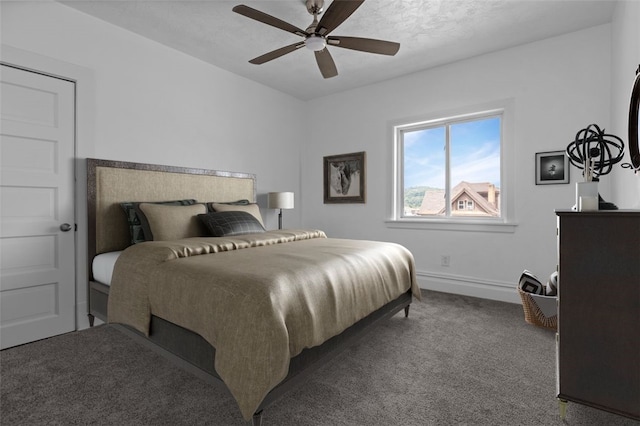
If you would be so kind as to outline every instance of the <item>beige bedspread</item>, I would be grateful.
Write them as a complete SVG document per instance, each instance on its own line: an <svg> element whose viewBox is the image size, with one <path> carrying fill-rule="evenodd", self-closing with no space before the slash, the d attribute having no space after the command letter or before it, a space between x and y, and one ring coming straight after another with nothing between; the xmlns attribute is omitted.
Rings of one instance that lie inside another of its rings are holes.
<svg viewBox="0 0 640 426"><path fill-rule="evenodd" d="M192 238L174 241L138 243L124 251L116 263L110 291L108 312L109 322L127 324L148 335L151 314L155 315L198 333L216 348L215 368L237 401L244 419L249 420L268 392L287 376L290 358L298 354L305 348L319 345L410 289L419 299L420 293L416 282L413 257L408 250L398 244L327 238L322 231L284 230L226 238Z"/></svg>

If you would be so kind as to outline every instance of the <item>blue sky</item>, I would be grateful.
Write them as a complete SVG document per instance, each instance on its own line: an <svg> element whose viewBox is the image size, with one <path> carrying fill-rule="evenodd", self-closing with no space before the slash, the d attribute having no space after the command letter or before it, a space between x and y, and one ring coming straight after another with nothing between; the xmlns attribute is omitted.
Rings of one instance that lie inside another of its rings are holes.
<svg viewBox="0 0 640 426"><path fill-rule="evenodd" d="M451 148L452 186L463 180L471 182L491 182L500 188L500 117L491 117L478 120L456 123L451 125ZM404 152L405 188L417 186L428 186L438 188L444 188L445 176L445 127L436 127L417 131L405 132L404 137Z"/></svg>

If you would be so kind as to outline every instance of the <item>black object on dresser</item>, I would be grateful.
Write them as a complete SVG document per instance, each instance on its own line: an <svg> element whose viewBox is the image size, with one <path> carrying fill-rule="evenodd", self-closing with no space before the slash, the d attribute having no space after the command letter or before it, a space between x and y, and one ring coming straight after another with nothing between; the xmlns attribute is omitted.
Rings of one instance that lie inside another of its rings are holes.
<svg viewBox="0 0 640 426"><path fill-rule="evenodd" d="M576 402L640 420L640 211L626 211L620 210L587 212L557 211L558 223L559 283L557 351L557 381L561 416L564 416L566 401Z"/></svg>

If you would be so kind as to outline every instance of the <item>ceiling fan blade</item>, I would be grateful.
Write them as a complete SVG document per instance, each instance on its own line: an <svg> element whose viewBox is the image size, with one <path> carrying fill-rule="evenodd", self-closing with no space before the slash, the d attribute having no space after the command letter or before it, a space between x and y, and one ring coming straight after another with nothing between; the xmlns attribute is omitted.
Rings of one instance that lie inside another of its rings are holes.
<svg viewBox="0 0 640 426"><path fill-rule="evenodd" d="M250 63L259 65L280 57L296 50L299 48L304 46L304 41L296 43L280 48L255 58L249 61Z"/></svg>
<svg viewBox="0 0 640 426"><path fill-rule="evenodd" d="M333 0L327 9L323 14L316 28L316 32L321 35L325 36L327 35L341 24L365 1L363 0Z"/></svg>
<svg viewBox="0 0 640 426"><path fill-rule="evenodd" d="M381 40L355 37L328 37L327 42L332 46L372 53L394 56L397 53L400 47L399 43Z"/></svg>
<svg viewBox="0 0 640 426"><path fill-rule="evenodd" d="M319 51L314 51L317 63L322 74L325 79L337 76L338 72L334 61L327 48L325 48Z"/></svg>
<svg viewBox="0 0 640 426"><path fill-rule="evenodd" d="M237 13L252 19L297 35L304 37L308 35L307 32L293 25L272 16L265 13L244 5L237 5L232 10Z"/></svg>

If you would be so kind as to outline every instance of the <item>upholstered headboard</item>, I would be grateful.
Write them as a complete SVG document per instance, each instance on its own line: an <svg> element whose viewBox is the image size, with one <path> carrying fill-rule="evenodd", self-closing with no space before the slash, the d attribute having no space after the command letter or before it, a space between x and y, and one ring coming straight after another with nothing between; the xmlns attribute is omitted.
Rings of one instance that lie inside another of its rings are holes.
<svg viewBox="0 0 640 426"><path fill-rule="evenodd" d="M88 261L91 263L96 254L112 251L122 250L130 245L131 238L126 216L119 203L133 201L162 201L184 199L195 199L202 202L227 202L245 199L256 202L256 178L254 174L210 170L95 159L87 159L88 245Z"/></svg>

